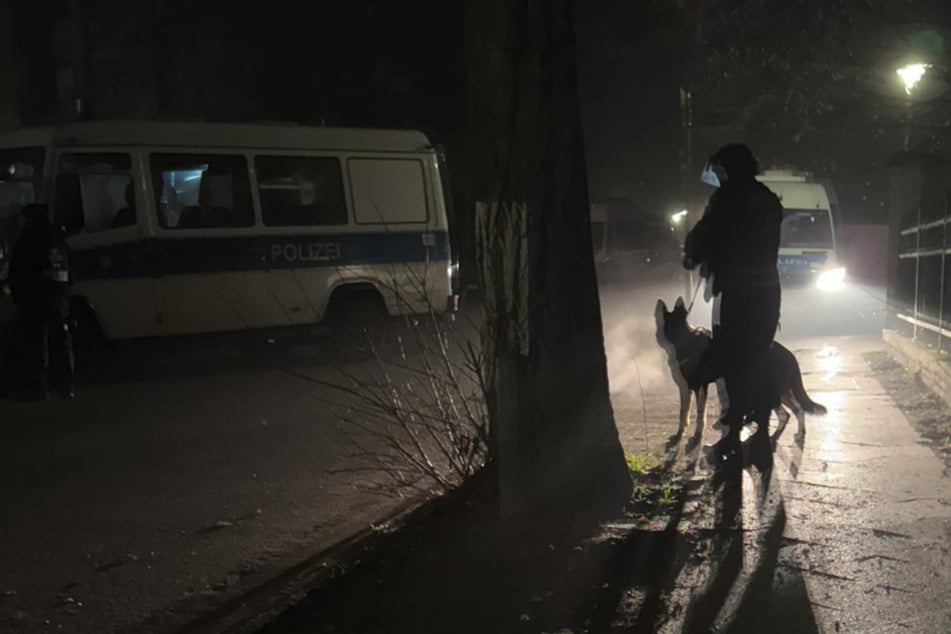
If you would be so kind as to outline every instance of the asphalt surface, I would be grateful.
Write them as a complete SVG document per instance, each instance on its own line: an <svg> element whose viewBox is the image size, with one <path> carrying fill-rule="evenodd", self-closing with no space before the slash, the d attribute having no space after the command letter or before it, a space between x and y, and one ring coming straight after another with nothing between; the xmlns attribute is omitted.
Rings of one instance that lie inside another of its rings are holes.
<svg viewBox="0 0 951 634"><path fill-rule="evenodd" d="M148 631L173 627L267 579L270 575L370 524L406 500L367 492L372 476L337 471L353 466L353 446L347 442L328 403L342 401L337 391L307 379L342 382L341 372L358 373L373 365L368 362L318 364L322 349L296 345L265 355L259 351L275 346L265 339L240 342L197 339L122 349L108 377L79 391L76 399L33 403L0 402L0 617L0 630L93 632Z"/></svg>
<svg viewBox="0 0 951 634"><path fill-rule="evenodd" d="M349 450L325 401L334 395L301 375L332 381L341 377L334 364L320 363L320 347L292 346L263 362L255 356L259 340L250 347L189 342L128 353L124 369L82 391L75 400L28 404L0 403L0 630L69 632L148 631L176 625L266 580L270 575L377 519L404 500L371 494L355 483L366 476L337 471L350 465ZM852 287L836 297L785 294L781 340L800 357L812 396L830 406L830 416L810 421L806 443L798 449L789 433L780 439L769 501L756 503L759 483L744 483L747 545L740 568L751 573L764 568L755 562L782 522L772 582L788 589L823 631L894 631L902 623L915 632L949 632L942 598L950 587L945 571L951 492L939 461L918 438L861 362L861 351L880 348L883 291ZM610 289L604 292L605 336L615 408L622 439L628 451L657 451L675 427L676 393L653 335L653 305L659 296L672 304L678 291L670 287L644 290ZM699 572L676 582L685 603L713 576ZM700 302L691 317L700 324L709 318L709 308ZM740 600L724 611L724 623L742 613ZM699 503L692 521L701 526L709 507ZM366 364L352 361L346 369L357 372Z"/></svg>

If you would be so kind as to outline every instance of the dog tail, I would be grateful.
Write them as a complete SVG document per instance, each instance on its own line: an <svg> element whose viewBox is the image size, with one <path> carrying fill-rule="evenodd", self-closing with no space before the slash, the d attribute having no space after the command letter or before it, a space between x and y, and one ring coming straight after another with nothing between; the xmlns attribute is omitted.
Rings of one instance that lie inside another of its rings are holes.
<svg viewBox="0 0 951 634"><path fill-rule="evenodd" d="M793 395L800 406L806 413L818 415L825 415L828 411L826 407L812 400L807 393L803 384L801 372L797 365L795 375L795 380L792 391Z"/></svg>

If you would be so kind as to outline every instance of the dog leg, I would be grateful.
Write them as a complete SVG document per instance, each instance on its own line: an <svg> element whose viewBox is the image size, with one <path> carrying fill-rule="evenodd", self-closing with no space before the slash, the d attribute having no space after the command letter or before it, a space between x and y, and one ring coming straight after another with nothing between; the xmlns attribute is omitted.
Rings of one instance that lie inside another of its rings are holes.
<svg viewBox="0 0 951 634"><path fill-rule="evenodd" d="M686 451L691 452L695 447L699 445L702 440L705 426L705 410L708 397L708 387L704 386L696 391L696 413L695 430L693 435L686 445Z"/></svg>
<svg viewBox="0 0 951 634"><path fill-rule="evenodd" d="M688 387L681 390L680 399L680 416L678 432L678 436L682 436L689 422L689 413L691 402L691 391Z"/></svg>
<svg viewBox="0 0 951 634"><path fill-rule="evenodd" d="M729 400L725 386L725 382L722 378L717 380L716 385L717 389L717 393L720 409L717 418L712 427L715 431L722 432L725 428L723 422L729 410Z"/></svg>
<svg viewBox="0 0 951 634"><path fill-rule="evenodd" d="M799 403L793 399L792 402L792 406L793 412L797 420L797 427L796 438L800 441L804 440L806 434L805 425L805 411Z"/></svg>
<svg viewBox="0 0 951 634"><path fill-rule="evenodd" d="M679 443L682 438L688 423L689 415L689 411L691 400L691 391L685 385L680 388L680 412L677 432L668 439L666 448L671 449Z"/></svg>
<svg viewBox="0 0 951 634"><path fill-rule="evenodd" d="M790 413L783 405L789 406L790 404L787 399L784 398L781 404L775 408L774 412L776 415L778 423L777 431L785 428L790 418Z"/></svg>
<svg viewBox="0 0 951 634"><path fill-rule="evenodd" d="M698 433L703 430L705 423L705 411L708 394L708 386L703 386L696 392L696 424Z"/></svg>

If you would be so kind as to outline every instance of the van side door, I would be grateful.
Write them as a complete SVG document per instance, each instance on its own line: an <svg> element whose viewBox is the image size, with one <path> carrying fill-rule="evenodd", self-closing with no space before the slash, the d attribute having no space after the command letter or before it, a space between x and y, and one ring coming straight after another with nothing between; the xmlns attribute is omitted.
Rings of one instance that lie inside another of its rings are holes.
<svg viewBox="0 0 951 634"><path fill-rule="evenodd" d="M74 295L85 297L92 305L101 326L109 338L117 339L151 335L154 310L152 298L144 282L149 271L142 210L144 206L143 178L137 172L133 155L128 149L84 148L59 148L55 155L52 200L52 211L57 223L66 228L70 248Z"/></svg>

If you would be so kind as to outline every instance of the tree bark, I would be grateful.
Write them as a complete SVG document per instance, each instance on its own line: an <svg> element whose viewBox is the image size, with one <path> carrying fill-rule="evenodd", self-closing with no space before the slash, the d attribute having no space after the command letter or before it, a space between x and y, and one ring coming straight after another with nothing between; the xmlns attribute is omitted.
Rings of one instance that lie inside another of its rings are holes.
<svg viewBox="0 0 951 634"><path fill-rule="evenodd" d="M577 90L571 0L468 0L466 10L471 200L475 200L480 281L486 302L487 354L492 359L489 397L502 508L510 513L539 508L577 512L580 503L616 500L629 494L630 482L610 405L599 301L592 248L585 162Z"/></svg>

